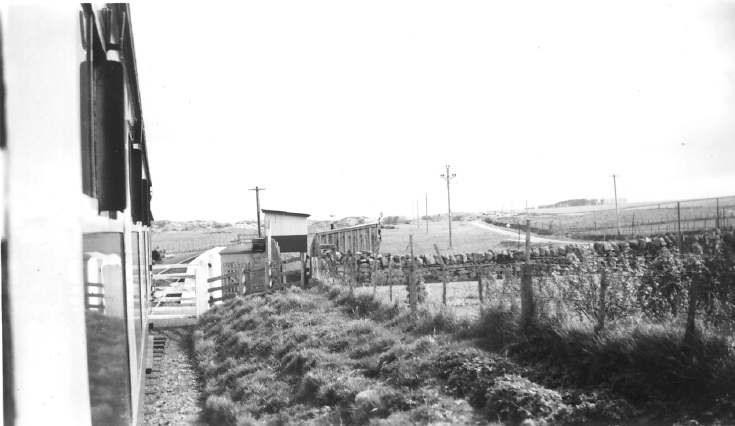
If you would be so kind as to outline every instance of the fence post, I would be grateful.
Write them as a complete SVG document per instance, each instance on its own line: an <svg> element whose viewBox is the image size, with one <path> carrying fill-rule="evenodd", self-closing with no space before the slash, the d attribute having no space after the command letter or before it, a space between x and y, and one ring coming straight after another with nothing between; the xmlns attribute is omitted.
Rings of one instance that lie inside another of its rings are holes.
<svg viewBox="0 0 735 426"><path fill-rule="evenodd" d="M360 266L357 255L353 255L353 287L357 287L360 283Z"/></svg>
<svg viewBox="0 0 735 426"><path fill-rule="evenodd" d="M445 307L447 303L447 293L448 273L447 269L438 247L435 243L434 248L437 255L437 259L440 265L442 273L442 303Z"/></svg>
<svg viewBox="0 0 735 426"><path fill-rule="evenodd" d="M635 214L633 214L632 218L631 231L631 235L635 235Z"/></svg>
<svg viewBox="0 0 735 426"><path fill-rule="evenodd" d="M345 281L348 285L350 293L353 289L353 281L352 283L353 277L352 267L353 269L352 261L352 257L345 257L343 265L343 284Z"/></svg>
<svg viewBox="0 0 735 426"><path fill-rule="evenodd" d="M416 312L417 298L414 271L415 261L414 263L413 240L413 234L409 235L410 257L408 280L409 300L412 312Z"/></svg>
<svg viewBox="0 0 735 426"><path fill-rule="evenodd" d="M389 255L388 268L388 277L387 277L389 288L389 299L392 303L392 264L393 262L392 255Z"/></svg>
<svg viewBox="0 0 735 426"><path fill-rule="evenodd" d="M195 272L195 292L196 300L195 304L196 308L196 314L197 318L208 310L208 287L207 276L205 276L204 271L201 264L196 267Z"/></svg>
<svg viewBox="0 0 735 426"><path fill-rule="evenodd" d="M525 256L525 262L522 269L521 284L521 321L524 327L528 327L533 322L535 314L535 309L533 297L532 278L530 263L530 220L526 220L526 233Z"/></svg>
<svg viewBox="0 0 735 426"><path fill-rule="evenodd" d="M598 333L604 329L606 316L606 295L608 288L608 282L607 271L604 265L601 269L600 288L598 308L597 317L597 323L595 327L595 333Z"/></svg>
<svg viewBox="0 0 735 426"><path fill-rule="evenodd" d="M678 243L678 247L680 252L681 252L683 239L681 229L681 221L680 206L680 202L677 201L677 223Z"/></svg>
<svg viewBox="0 0 735 426"><path fill-rule="evenodd" d="M517 309L515 294L513 290L513 275L512 271L510 267L506 265L503 269L503 294L510 297L510 308L511 312L516 313Z"/></svg>
<svg viewBox="0 0 735 426"><path fill-rule="evenodd" d="M246 292L247 290L247 285L248 285L253 282L253 268L251 263L249 261L246 266L247 267L248 275L248 280L246 283Z"/></svg>
<svg viewBox="0 0 735 426"><path fill-rule="evenodd" d="M493 266L490 264L484 284L484 288L483 291L485 296L490 297L491 291L491 286L496 289L496 285L495 287L497 273Z"/></svg>
<svg viewBox="0 0 735 426"><path fill-rule="evenodd" d="M246 293L245 292L246 287L245 286L245 282L244 284L243 279L245 276L245 271L244 268L241 272L239 277L237 277L237 296L241 296Z"/></svg>
<svg viewBox="0 0 735 426"><path fill-rule="evenodd" d="M687 344L693 343L697 335L696 324L696 308L699 289L698 281L697 277L692 277L690 286L686 326L684 338L684 343Z"/></svg>
<svg viewBox="0 0 735 426"><path fill-rule="evenodd" d="M306 287L306 264L305 253L300 253L299 257L301 269L300 267L300 281L301 287L305 289Z"/></svg>
<svg viewBox="0 0 735 426"><path fill-rule="evenodd" d="M373 285L373 291L372 293L374 298L376 296L377 288L377 280L374 273L373 274L374 269L376 272L377 268L377 264L378 262L377 258L373 258L373 265L371 266L370 273L370 280L372 281Z"/></svg>
<svg viewBox="0 0 735 426"><path fill-rule="evenodd" d="M475 266L477 278L478 292L478 298L481 306L484 302L483 292L482 277L482 272L479 266Z"/></svg>

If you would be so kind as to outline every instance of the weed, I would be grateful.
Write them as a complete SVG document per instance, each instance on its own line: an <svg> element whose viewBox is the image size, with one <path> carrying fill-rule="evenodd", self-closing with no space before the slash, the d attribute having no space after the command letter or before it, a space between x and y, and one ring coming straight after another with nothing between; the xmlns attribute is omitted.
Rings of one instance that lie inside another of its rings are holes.
<svg viewBox="0 0 735 426"><path fill-rule="evenodd" d="M479 338L485 346L494 350L501 350L510 345L518 342L521 336L518 316L509 311L493 308L482 309L479 317L468 329L466 333L459 333L463 337Z"/></svg>
<svg viewBox="0 0 735 426"><path fill-rule="evenodd" d="M562 401L561 395L556 391L545 388L523 377L513 374L508 374L497 378L488 390L486 395L487 401L485 405L489 419L498 417L516 422L522 421L526 419L541 419L547 421L566 415L571 409Z"/></svg>
<svg viewBox="0 0 735 426"><path fill-rule="evenodd" d="M632 330L613 330L599 335L587 329L571 328L556 324L540 323L509 350L521 359L563 366L567 382L594 385L606 384L614 391L630 399L640 401L664 400L673 401L681 398L707 400L719 395L735 391L735 355L725 339L707 335L689 345L682 345L681 327L662 324L640 324Z"/></svg>
<svg viewBox="0 0 735 426"><path fill-rule="evenodd" d="M236 422L236 407L234 402L226 395L209 395L205 402L205 418L210 424L229 425L234 425Z"/></svg>
<svg viewBox="0 0 735 426"><path fill-rule="evenodd" d="M310 348L289 352L283 356L280 362L280 371L284 373L298 376L302 376L312 369L318 366L332 367L344 364L343 359L338 355L323 351L322 349Z"/></svg>
<svg viewBox="0 0 735 426"><path fill-rule="evenodd" d="M729 342L704 332L694 341L682 346L681 324L613 323L602 333L566 321L540 321L524 331L519 325L517 314L498 308L486 308L475 322L456 318L449 310L421 308L415 313L381 303L369 294L360 295L318 283L312 291L290 290L260 298L236 299L206 313L191 337L205 385L205 415L212 424L259 423L353 424L468 423L491 420L517 422L528 418L559 423L626 422L639 411L620 396L646 404L667 401L670 405L687 397L734 409L723 401L735 393L735 356ZM477 345L510 355L481 351L462 339L472 339ZM595 392L579 391L579 387L596 386Z"/></svg>

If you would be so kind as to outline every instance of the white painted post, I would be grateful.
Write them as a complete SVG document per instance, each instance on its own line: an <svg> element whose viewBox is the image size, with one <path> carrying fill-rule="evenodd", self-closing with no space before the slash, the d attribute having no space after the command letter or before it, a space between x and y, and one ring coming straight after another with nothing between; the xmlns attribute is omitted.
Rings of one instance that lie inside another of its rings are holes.
<svg viewBox="0 0 735 426"><path fill-rule="evenodd" d="M195 269L195 289L196 311L197 318L209 309L208 300L209 295L208 288L207 275L206 271L207 267L206 261L202 261Z"/></svg>
<svg viewBox="0 0 735 426"><path fill-rule="evenodd" d="M270 290L271 270L271 254L272 256L271 244L270 221L266 222L266 251L265 268L264 275L265 283L264 283L266 291Z"/></svg>

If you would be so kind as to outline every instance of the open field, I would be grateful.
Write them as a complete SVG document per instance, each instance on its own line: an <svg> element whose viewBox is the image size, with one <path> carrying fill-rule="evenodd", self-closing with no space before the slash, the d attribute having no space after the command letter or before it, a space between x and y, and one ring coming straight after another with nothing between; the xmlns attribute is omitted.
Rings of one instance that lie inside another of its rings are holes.
<svg viewBox="0 0 735 426"><path fill-rule="evenodd" d="M413 224L405 224L395 225L395 229L382 229L381 253L401 254L408 253L409 235L413 234L414 250L415 255L434 253L433 245L436 244L443 253L455 253L484 252L488 250L494 250L521 247L524 243L525 235L521 234L520 239L517 234L510 230L500 229L494 230L487 226L468 221L452 221L453 250L449 250L448 233L449 224L445 221L429 222L429 230L427 234L424 223L420 228ZM555 245L541 240L539 242L545 245Z"/></svg>
<svg viewBox="0 0 735 426"><path fill-rule="evenodd" d="M699 231L713 228L718 224L722 227L735 225L735 197L712 198L680 201L678 212L676 201L651 202L647 203L633 203L620 206L619 217L621 232L624 236L654 235L677 231L680 218L682 232ZM617 220L614 206L606 205L545 209L535 209L525 212L494 217L493 221L497 223L509 223L513 226L519 223L523 224L527 217L531 222L532 230L544 234L591 238L611 237L617 235Z"/></svg>
<svg viewBox="0 0 735 426"><path fill-rule="evenodd" d="M225 229L211 232L199 231L171 231L153 232L151 238L153 249L162 249L168 254L175 254L201 252L214 247L221 246L227 246L241 234L249 234L256 236L247 230L238 228L227 228Z"/></svg>

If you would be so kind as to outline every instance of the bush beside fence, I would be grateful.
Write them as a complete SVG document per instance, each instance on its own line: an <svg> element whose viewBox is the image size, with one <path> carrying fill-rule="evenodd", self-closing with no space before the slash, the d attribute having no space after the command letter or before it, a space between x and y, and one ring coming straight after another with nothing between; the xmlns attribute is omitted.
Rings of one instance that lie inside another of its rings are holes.
<svg viewBox="0 0 735 426"><path fill-rule="evenodd" d="M616 325L638 321L678 324L686 333L685 339L694 339L703 330L731 335L735 330L735 236L732 230L713 230L679 240L673 235L619 242L599 242L586 245L573 244L560 248L531 248L528 243L525 251L488 252L457 255L435 254L415 256L368 255L331 253L318 260L321 277L354 288L385 294L385 287L388 287L389 300L400 302L410 296L412 285L426 296L429 283L442 283L441 296L431 287L428 292L429 297L418 295L417 302L407 304L412 307L417 303L467 307L447 299L448 290L464 282L461 296L472 300L473 316L490 306L523 312L524 323L533 324L539 318L558 322L573 322L600 332ZM410 289L401 295L393 286ZM476 288L468 293L468 286Z"/></svg>

